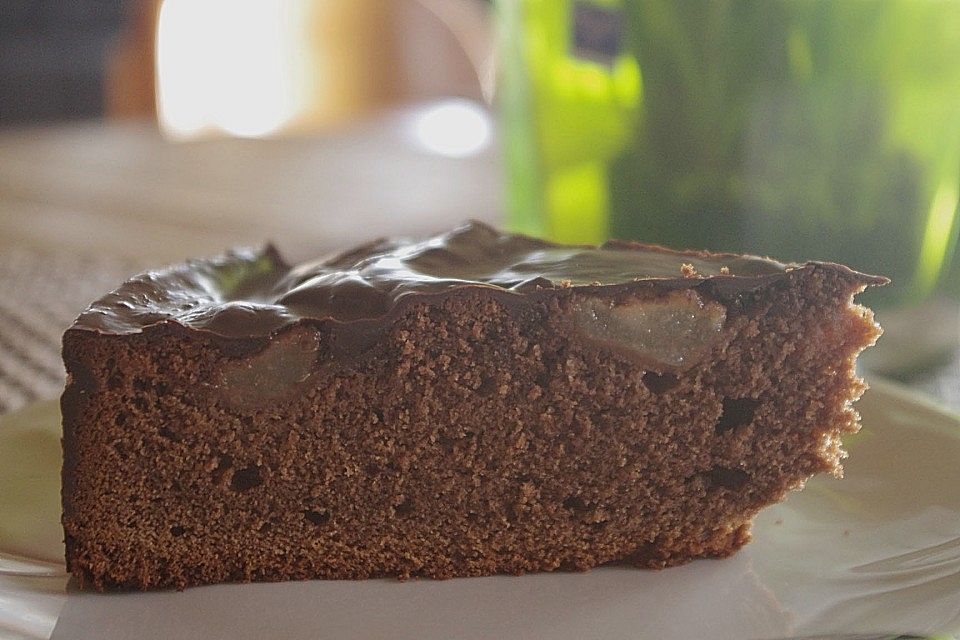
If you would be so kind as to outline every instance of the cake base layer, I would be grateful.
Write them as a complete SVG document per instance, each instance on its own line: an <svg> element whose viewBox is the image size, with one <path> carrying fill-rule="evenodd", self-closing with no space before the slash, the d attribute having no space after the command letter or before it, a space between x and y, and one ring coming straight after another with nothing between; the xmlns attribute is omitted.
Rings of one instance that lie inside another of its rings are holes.
<svg viewBox="0 0 960 640"><path fill-rule="evenodd" d="M699 558L728 556L748 541L752 517L818 472L840 473L840 435L857 430L857 416L849 405L865 388L854 372L854 357L879 334L869 312L850 303L862 284L830 269L798 269L769 285L721 301L725 320L705 352L679 366L656 365L576 331L585 302L574 288L515 304L492 290L474 288L408 304L363 353L348 361L330 356L335 350L328 323L302 321L262 341L231 340L166 322L129 336L77 330L66 333L63 351L70 379L64 398L64 524L68 568L85 588L176 588L227 581L426 576L433 578L589 568L614 561L659 568Z"/></svg>

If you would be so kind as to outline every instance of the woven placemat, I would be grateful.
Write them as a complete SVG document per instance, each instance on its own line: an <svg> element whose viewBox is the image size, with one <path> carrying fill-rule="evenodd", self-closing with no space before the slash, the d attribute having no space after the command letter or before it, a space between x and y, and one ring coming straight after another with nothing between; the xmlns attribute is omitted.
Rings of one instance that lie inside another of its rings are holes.
<svg viewBox="0 0 960 640"><path fill-rule="evenodd" d="M115 258L44 253L26 249L5 247L0 253L0 375L0 413L16 410L34 401L56 397L62 390L65 376L60 356L60 340L64 331L89 302L117 286L125 279L139 270L136 264Z"/></svg>

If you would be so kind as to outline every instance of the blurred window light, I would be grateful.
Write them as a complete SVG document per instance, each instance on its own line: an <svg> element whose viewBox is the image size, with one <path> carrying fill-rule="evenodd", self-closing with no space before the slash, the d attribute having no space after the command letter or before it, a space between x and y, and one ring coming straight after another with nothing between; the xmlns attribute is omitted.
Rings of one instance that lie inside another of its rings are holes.
<svg viewBox="0 0 960 640"><path fill-rule="evenodd" d="M160 9L157 31L157 94L159 119L163 131L172 137L187 138L217 132L246 137L264 136L281 129L297 116L307 101L306 89L310 85L305 50L308 45L304 26L309 4L307 0L164 0Z"/></svg>
<svg viewBox="0 0 960 640"><path fill-rule="evenodd" d="M425 108L414 116L411 129L413 141L423 149L429 152L449 157L460 158L476 155L486 149L490 142L491 130L490 115L479 105L466 99L452 99L443 101Z"/></svg>

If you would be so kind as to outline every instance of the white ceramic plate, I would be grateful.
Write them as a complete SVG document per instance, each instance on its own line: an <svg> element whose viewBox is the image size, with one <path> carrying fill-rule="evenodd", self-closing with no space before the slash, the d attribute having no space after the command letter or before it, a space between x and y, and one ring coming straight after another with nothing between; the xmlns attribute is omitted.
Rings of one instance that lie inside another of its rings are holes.
<svg viewBox="0 0 960 640"><path fill-rule="evenodd" d="M180 638L420 638L618 639L623 638L777 638L842 633L960 634L960 419L888 383L876 383L858 405L863 417L863 432L847 440L846 480L817 476L804 491L763 512L756 521L754 541L733 557L722 561L701 561L659 572L607 567L582 574L555 574L434 581L338 581L212 586L175 592L99 595L68 590L62 569L59 520L59 414L55 403L44 403L0 420L0 638Z"/></svg>

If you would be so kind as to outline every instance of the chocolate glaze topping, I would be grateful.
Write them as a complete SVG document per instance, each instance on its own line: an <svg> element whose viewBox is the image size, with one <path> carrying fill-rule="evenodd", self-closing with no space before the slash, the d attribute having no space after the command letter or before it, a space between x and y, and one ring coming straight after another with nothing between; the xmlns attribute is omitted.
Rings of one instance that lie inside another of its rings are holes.
<svg viewBox="0 0 960 640"><path fill-rule="evenodd" d="M330 258L290 268L271 246L259 251L235 250L212 260L200 260L137 276L93 304L79 316L73 328L115 335L137 333L149 327L171 323L226 338L267 337L281 329L304 320L364 325L381 324L408 300L445 294L464 287L485 288L512 299L541 295L563 287L590 293L602 288L631 286L639 282L663 291L695 289L721 301L783 278L793 270L821 268L835 270L861 286L886 283L886 278L862 274L832 263L784 264L760 257L690 251L680 252L643 244L613 241L598 247L558 245L518 235L503 234L482 223L470 222L449 232L422 241L380 240Z"/></svg>

